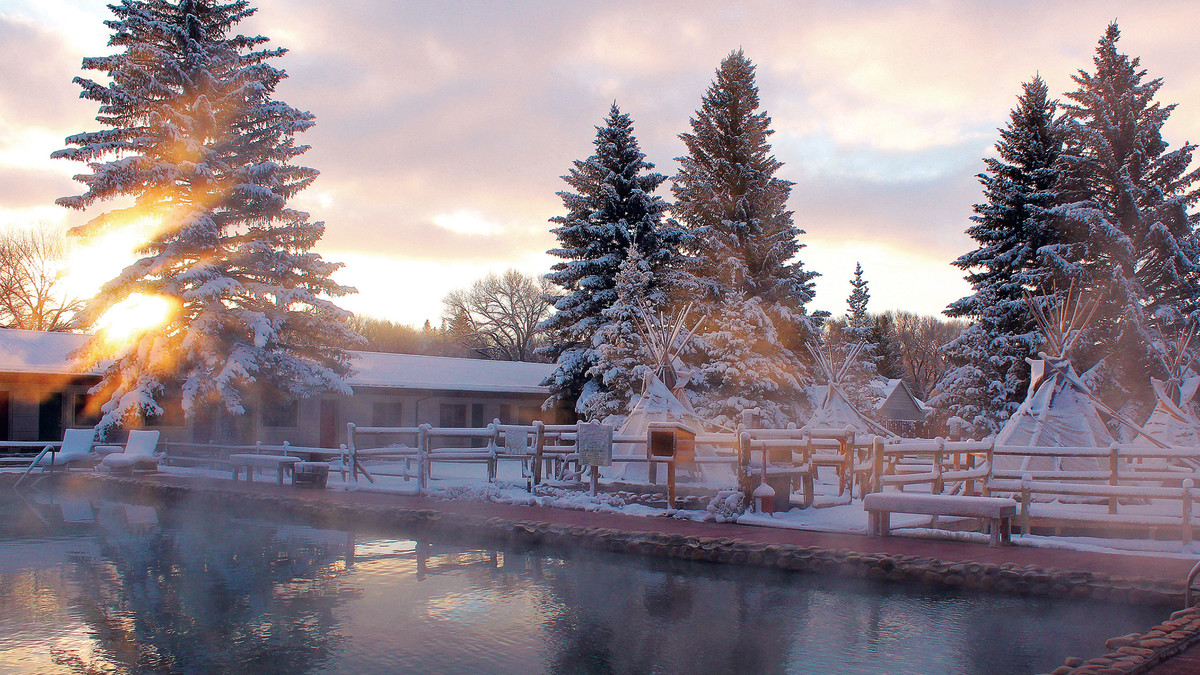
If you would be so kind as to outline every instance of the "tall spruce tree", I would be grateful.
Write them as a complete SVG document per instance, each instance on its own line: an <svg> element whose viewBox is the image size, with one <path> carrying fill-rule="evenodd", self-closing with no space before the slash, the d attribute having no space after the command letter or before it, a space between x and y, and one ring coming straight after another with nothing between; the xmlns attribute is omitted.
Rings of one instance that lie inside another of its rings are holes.
<svg viewBox="0 0 1200 675"><path fill-rule="evenodd" d="M880 359L873 340L875 325L867 311L870 297L868 283L863 277L863 271L860 263L856 263L854 277L850 280L851 292L847 299L848 310L838 344L833 346L842 359L849 359L855 345L862 345L852 363L848 364L843 387L856 409L867 415L873 415L880 395L873 383L878 376L877 364Z"/></svg>
<svg viewBox="0 0 1200 675"><path fill-rule="evenodd" d="M598 354L595 336L606 321L603 312L617 299L616 276L632 245L652 277L641 286L647 303L663 304L673 271L680 268L680 246L684 233L673 220L663 218L668 206L660 197L652 194L666 177L652 171L654 165L646 161L634 135L632 119L613 104L603 126L597 128L594 154L586 160L574 161L574 167L563 179L572 190L558 193L568 213L551 219L560 246L548 252L564 260L555 263L546 278L562 290L553 297L556 312L541 325L550 335L550 345L539 352L557 361L556 369L545 381L551 392L547 407L575 399L577 412L611 409L603 372L597 371ZM594 406L588 401L595 395L604 399Z"/></svg>
<svg viewBox="0 0 1200 675"><path fill-rule="evenodd" d="M244 0L212 1L125 0L111 6L114 55L84 59L83 68L107 75L107 84L77 77L82 97L100 104L97 120L105 129L67 138L70 147L53 156L87 163L89 172L75 177L87 187L85 194L57 200L62 206L79 209L117 198L131 199L132 206L108 210L77 230L84 237L129 223L153 222L153 231L138 251L143 257L102 287L83 314L92 323L114 305L137 294L166 298L174 308L165 322L131 342L111 343L98 336L88 350L92 365L112 358L97 389L109 395L100 425L104 428L163 412L157 401L167 388L181 388L186 415L210 405L233 414L244 413L244 395L253 387L275 395L301 397L325 390L348 394L349 357L344 348L360 340L347 325L350 315L328 299L353 291L332 281L331 274L341 266L310 252L325 230L305 213L288 208L286 201L313 182L318 172L292 163L308 147L294 144L294 135L313 126L313 117L271 97L286 73L268 64L286 50L261 48L267 38L236 35L235 26L255 12Z"/></svg>
<svg viewBox="0 0 1200 675"><path fill-rule="evenodd" d="M693 404L703 416L724 423L739 423L745 410L767 424L783 424L793 417L794 406L805 402L804 388L809 382L807 368L798 355L818 327L804 307L813 297L813 274L796 258L801 246L787 203L792 183L774 176L782 164L772 155L767 139L772 132L768 114L760 110L754 64L738 49L723 60L690 125L693 132L680 135L688 150L674 179L675 213L688 228L691 253L696 257L689 289L697 304L695 315L705 322L695 339Z"/></svg>
<svg viewBox="0 0 1200 675"><path fill-rule="evenodd" d="M860 263L856 263L854 275L850 282L851 286L851 292L847 299L848 312L847 317L847 333L855 340L868 341L871 332L870 319L868 312L868 305L870 297L868 283L863 277L863 271Z"/></svg>
<svg viewBox="0 0 1200 675"><path fill-rule="evenodd" d="M1195 146L1187 143L1170 152L1161 129L1176 106L1162 105L1153 99L1162 85L1161 78L1147 79L1139 61L1117 51L1120 30L1113 22L1099 42L1094 60L1095 73L1080 70L1073 78L1079 89L1065 95L1070 139L1062 157L1064 204L1054 211L1062 218L1066 241L1048 248L1054 269L1100 299L1100 308L1087 342L1094 346L1096 385L1115 407L1144 408L1153 398L1146 373L1162 375L1151 347L1157 334L1151 324L1170 326L1200 315L1200 250L1194 230L1197 216L1188 212L1197 200L1197 171L1188 171Z"/></svg>
<svg viewBox="0 0 1200 675"><path fill-rule="evenodd" d="M942 350L950 365L930 401L944 423L963 435L984 436L997 431L1019 405L1028 388L1029 368L1025 359L1037 353L1038 331L1022 297L1025 291L1052 285L1058 280L1047 265L1045 248L1061 241L1052 210L1060 203L1060 173L1058 165L1066 133L1062 120L1057 117L1057 102L1049 98L1046 84L1039 76L1026 83L996 146L996 156L984 159L986 170L978 176L986 201L975 205L972 225L966 231L979 245L952 263L966 272L974 293L951 304L945 314L970 319L974 323Z"/></svg>

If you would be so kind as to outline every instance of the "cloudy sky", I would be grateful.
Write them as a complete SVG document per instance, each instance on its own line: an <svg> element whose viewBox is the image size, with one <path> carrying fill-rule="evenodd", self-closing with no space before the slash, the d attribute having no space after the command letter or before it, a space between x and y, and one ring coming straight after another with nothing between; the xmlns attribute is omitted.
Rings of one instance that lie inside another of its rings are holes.
<svg viewBox="0 0 1200 675"><path fill-rule="evenodd" d="M296 203L328 225L320 253L347 264L339 279L360 289L343 303L351 310L415 324L440 317L442 295L487 273L513 267L538 275L549 270L552 240L547 219L564 212L556 194L572 161L590 155L595 129L614 100L632 116L644 152L667 175L684 149L679 139L722 57L740 46L757 65L762 103L774 119L774 153L785 164L779 175L796 183L790 202L805 245L800 257L821 275L813 308L843 313L855 262L861 261L872 292L871 308L936 313L968 289L951 261L972 246L963 232L980 191L975 178L1024 82L1039 72L1054 92L1068 91L1074 71L1090 67L1095 45L1109 20L1120 21L1123 49L1165 82L1159 100L1180 105L1164 131L1171 145L1200 140L1200 51L1195 33L1200 7L1191 2L587 2L471 2L256 0L259 12L241 28L291 50L275 63L290 73L278 97L317 116L317 126L300 139L313 147L302 159L323 175ZM48 157L70 134L97 129L95 104L77 98L81 58L106 53L108 11L101 0L0 0L0 227L68 227L100 212L68 213L52 200L82 191L70 178L81 167ZM72 285L92 289L127 261L132 233L73 263Z"/></svg>

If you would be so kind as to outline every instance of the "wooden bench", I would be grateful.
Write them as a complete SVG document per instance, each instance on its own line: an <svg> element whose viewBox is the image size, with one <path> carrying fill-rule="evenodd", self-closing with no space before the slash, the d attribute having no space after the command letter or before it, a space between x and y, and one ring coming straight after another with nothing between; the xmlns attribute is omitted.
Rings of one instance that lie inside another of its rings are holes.
<svg viewBox="0 0 1200 675"><path fill-rule="evenodd" d="M941 516L970 517L988 521L991 547L1009 543L1011 538L1011 523L1017 512L1017 501L1008 498L886 492L867 494L863 505L869 516L868 536L888 536L890 527L890 516L892 512Z"/></svg>
<svg viewBox="0 0 1200 675"><path fill-rule="evenodd" d="M277 469L277 483L283 485L285 474L293 475L294 465L302 461L300 457L263 454L231 454L229 458L233 474L233 479L238 480L240 471L244 468L247 482L253 480L252 471L256 469Z"/></svg>

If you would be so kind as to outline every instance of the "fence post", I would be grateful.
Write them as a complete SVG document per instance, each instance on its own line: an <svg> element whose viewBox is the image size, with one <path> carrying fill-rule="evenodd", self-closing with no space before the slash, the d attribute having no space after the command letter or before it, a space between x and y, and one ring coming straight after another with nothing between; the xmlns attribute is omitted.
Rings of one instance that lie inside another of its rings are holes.
<svg viewBox="0 0 1200 675"><path fill-rule="evenodd" d="M882 491L882 478L884 470L884 442L881 437L875 436L872 442L872 462L873 464L871 486L870 491L876 493Z"/></svg>
<svg viewBox="0 0 1200 675"><path fill-rule="evenodd" d="M749 468L751 453L751 436L749 432L741 429L739 424L738 440L738 453L737 484L743 495L744 503L748 505L752 503L752 493L754 488L750 476Z"/></svg>
<svg viewBox="0 0 1200 675"><path fill-rule="evenodd" d="M932 472L936 475L932 482L931 491L932 494L941 494L944 490L944 482L942 478L942 464L944 460L944 439L936 436Z"/></svg>
<svg viewBox="0 0 1200 675"><path fill-rule="evenodd" d="M990 490L989 485L994 473L994 459L995 443L993 438L989 444L986 452L987 474L981 482L980 494L985 497L990 496Z"/></svg>
<svg viewBox="0 0 1200 675"><path fill-rule="evenodd" d="M533 486L540 484L543 470L544 458L544 447L545 439L544 432L545 424L540 420L536 420L532 423L535 429L535 439L533 467Z"/></svg>
<svg viewBox="0 0 1200 675"><path fill-rule="evenodd" d="M1189 544L1193 537L1192 514L1192 493L1195 483L1193 479L1185 479L1182 484L1182 511L1181 532L1182 542L1185 546Z"/></svg>
<svg viewBox="0 0 1200 675"><path fill-rule="evenodd" d="M488 479L488 483L495 483L497 475L497 466L498 462L497 455L497 442L499 434L499 430L494 423L488 425L487 430L490 435L489 445L491 446L487 463Z"/></svg>
<svg viewBox="0 0 1200 675"><path fill-rule="evenodd" d="M1119 449L1116 443L1109 445L1109 463L1110 467L1109 486L1117 486L1119 481ZM1114 515L1117 511L1117 497L1113 496L1108 498L1108 512Z"/></svg>
<svg viewBox="0 0 1200 675"><path fill-rule="evenodd" d="M1030 493L1031 489L1031 478L1030 474L1024 474L1021 483L1021 511L1020 515L1021 521L1022 536L1028 536L1030 533L1030 509L1031 497Z"/></svg>
<svg viewBox="0 0 1200 675"><path fill-rule="evenodd" d="M429 459L430 449L430 435L431 425L425 423L418 426L418 489L423 493L428 486L429 482L429 475L430 463Z"/></svg>
<svg viewBox="0 0 1200 675"><path fill-rule="evenodd" d="M351 468L351 475L354 483L358 484L358 468L357 451L355 437L356 424L352 423L347 423L347 446L349 453L349 457Z"/></svg>

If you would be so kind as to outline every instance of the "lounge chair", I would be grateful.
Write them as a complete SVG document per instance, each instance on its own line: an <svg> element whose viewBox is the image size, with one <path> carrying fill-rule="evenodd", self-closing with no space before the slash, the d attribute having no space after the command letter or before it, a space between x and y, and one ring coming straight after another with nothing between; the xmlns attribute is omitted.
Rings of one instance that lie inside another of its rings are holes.
<svg viewBox="0 0 1200 675"><path fill-rule="evenodd" d="M163 454L155 452L159 436L159 431L133 430L128 433L128 437L123 450L102 456L99 467L111 473L121 473L133 471L156 471Z"/></svg>
<svg viewBox="0 0 1200 675"><path fill-rule="evenodd" d="M66 429L60 448L49 444L36 456L24 473L15 483L14 487L20 484L34 468L40 468L45 471L61 468L84 467L93 468L99 459L93 448L94 434L94 429Z"/></svg>

